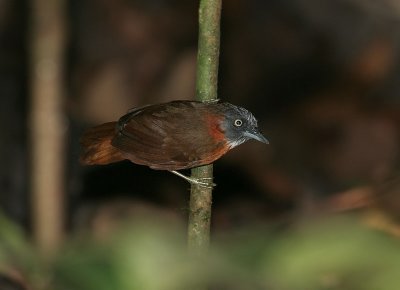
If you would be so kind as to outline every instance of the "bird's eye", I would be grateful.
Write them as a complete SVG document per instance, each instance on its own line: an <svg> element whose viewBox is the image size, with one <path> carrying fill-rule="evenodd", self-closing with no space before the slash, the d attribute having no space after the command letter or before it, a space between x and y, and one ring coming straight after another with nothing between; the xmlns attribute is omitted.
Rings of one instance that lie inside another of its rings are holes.
<svg viewBox="0 0 400 290"><path fill-rule="evenodd" d="M234 121L234 125L237 127L238 127L242 126L243 122L241 119L237 119Z"/></svg>

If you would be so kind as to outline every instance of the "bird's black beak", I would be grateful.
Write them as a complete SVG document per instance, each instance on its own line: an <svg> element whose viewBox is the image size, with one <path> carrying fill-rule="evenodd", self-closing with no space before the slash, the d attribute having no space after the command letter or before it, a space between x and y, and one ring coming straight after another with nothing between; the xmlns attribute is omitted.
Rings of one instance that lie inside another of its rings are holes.
<svg viewBox="0 0 400 290"><path fill-rule="evenodd" d="M269 144L269 142L256 128L251 131L248 131L244 132L244 135L249 138L254 139L263 143L268 144Z"/></svg>

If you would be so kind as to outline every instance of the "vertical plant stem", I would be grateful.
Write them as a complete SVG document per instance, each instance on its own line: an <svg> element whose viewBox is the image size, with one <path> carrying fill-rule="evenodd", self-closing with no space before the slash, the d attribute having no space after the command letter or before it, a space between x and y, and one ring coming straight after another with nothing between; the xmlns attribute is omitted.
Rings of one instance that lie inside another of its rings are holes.
<svg viewBox="0 0 400 290"><path fill-rule="evenodd" d="M50 253L57 248L62 238L64 223L64 186L65 126L62 110L63 104L63 61L65 41L65 0L32 0L30 42L30 52L31 103L30 120L28 126L30 130L31 150L32 205L33 227L34 238L39 249L46 253Z"/></svg>
<svg viewBox="0 0 400 290"><path fill-rule="evenodd" d="M210 102L218 100L217 93L218 72L220 41L220 21L222 0L201 0L199 11L199 34L198 45L197 68L196 91L196 99L205 102ZM190 199L190 205L188 229L188 245L190 252L196 255L201 255L205 253L209 247L210 235L211 206L212 202L212 184L209 188L192 185ZM213 178L213 165L208 165L192 169L192 176L193 178L210 180L210 185Z"/></svg>

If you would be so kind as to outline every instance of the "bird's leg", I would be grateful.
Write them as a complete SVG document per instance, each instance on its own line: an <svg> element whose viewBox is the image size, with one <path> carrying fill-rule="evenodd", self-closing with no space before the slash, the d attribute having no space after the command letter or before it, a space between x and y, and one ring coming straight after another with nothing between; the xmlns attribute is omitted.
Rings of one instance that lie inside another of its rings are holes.
<svg viewBox="0 0 400 290"><path fill-rule="evenodd" d="M204 187L209 188L216 186L216 184L212 182L212 178L202 178L198 179L189 177L177 171L174 170L170 171L170 172L184 179L190 183L195 185Z"/></svg>
<svg viewBox="0 0 400 290"><path fill-rule="evenodd" d="M210 99L212 100L208 100L204 101L205 103L212 104L218 103L220 100L221 99Z"/></svg>

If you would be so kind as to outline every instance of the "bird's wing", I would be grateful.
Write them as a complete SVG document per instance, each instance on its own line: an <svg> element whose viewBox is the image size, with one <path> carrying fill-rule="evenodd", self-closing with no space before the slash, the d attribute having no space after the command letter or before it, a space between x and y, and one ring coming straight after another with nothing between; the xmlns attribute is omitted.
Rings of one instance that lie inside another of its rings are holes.
<svg viewBox="0 0 400 290"><path fill-rule="evenodd" d="M134 110L121 118L118 124L119 131L116 137L112 141L112 145L122 151L125 157L135 163L149 166L154 169L175 170L193 167L210 163L226 152L224 143L220 140L214 141L210 135L210 130L204 115L207 111L206 106L198 102L186 101L179 101L161 105L154 105Z"/></svg>

